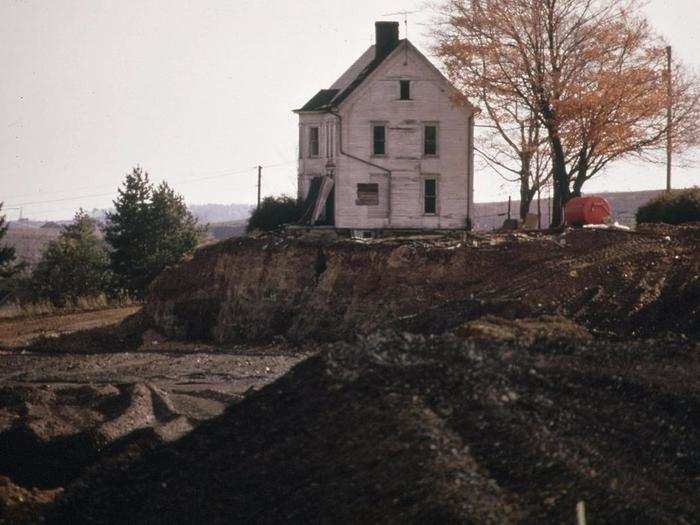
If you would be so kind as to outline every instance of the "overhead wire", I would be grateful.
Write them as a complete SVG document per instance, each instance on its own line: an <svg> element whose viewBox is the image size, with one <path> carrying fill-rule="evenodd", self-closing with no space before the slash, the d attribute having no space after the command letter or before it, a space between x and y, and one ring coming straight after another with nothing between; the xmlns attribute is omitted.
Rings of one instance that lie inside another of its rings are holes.
<svg viewBox="0 0 700 525"><path fill-rule="evenodd" d="M65 202L69 201L110 196L114 195L114 191L111 192L86 195L74 196L51 199L14 203L7 203L6 208L15 208L60 202ZM229 170L212 175L201 177L182 179L177 179L170 181L164 181L173 185L177 184L180 185L227 177L246 173L257 168L257 166L253 166L245 169L233 170ZM261 165L262 168L269 169L289 165L297 162L296 160L280 163ZM66 191L75 191L73 190L60 190L53 193L62 193Z"/></svg>

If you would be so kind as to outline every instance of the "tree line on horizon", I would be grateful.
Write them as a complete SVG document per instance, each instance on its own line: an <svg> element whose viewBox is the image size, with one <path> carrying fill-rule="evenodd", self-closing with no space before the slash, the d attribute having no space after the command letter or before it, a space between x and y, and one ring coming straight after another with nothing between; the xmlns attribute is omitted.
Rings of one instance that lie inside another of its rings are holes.
<svg viewBox="0 0 700 525"><path fill-rule="evenodd" d="M0 245L0 299L11 293L35 300L48 299L56 306L63 306L80 298L104 295L111 298L124 298L143 299L151 282L167 266L179 261L197 246L204 232L186 206L182 197L164 181L155 187L149 180L148 172L137 166L126 177L113 203L114 209L106 214L104 226L82 209L77 212L71 224L64 226L58 238L48 244L36 268L28 275L24 264L17 262L13 248ZM7 230L4 216L0 216L0 242Z"/></svg>

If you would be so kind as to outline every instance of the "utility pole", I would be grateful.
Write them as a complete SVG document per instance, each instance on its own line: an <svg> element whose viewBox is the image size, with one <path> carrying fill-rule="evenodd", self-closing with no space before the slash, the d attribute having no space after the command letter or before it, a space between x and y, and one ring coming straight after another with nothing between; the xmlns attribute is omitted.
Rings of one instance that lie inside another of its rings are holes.
<svg viewBox="0 0 700 525"><path fill-rule="evenodd" d="M672 115L673 93L672 64L672 47L668 45L666 49L667 55L667 135L667 172L666 191L671 192L672 157Z"/></svg>
<svg viewBox="0 0 700 525"><path fill-rule="evenodd" d="M261 197L261 182L262 166L258 166L257 168L258 172L257 193L257 205L258 209L260 207Z"/></svg>

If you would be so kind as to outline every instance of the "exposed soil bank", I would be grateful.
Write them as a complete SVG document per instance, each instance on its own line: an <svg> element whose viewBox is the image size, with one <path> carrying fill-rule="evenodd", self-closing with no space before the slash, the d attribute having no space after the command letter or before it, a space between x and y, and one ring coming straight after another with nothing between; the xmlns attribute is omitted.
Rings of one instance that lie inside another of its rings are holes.
<svg viewBox="0 0 700 525"><path fill-rule="evenodd" d="M79 312L57 315L50 315L33 318L21 318L0 320L0 347L14 347L27 344L41 337L53 337L81 330L87 330L115 324L122 321L126 318L137 313L141 308L140 306L116 308L85 312Z"/></svg>
<svg viewBox="0 0 700 525"><path fill-rule="evenodd" d="M0 521L107 522L362 522L573 523L576 502L586 501L589 522L692 523L700 510L700 346L700 228L691 226L635 232L577 230L560 235L523 234L392 240L368 243L311 241L278 237L233 240L198 251L192 259L165 272L154 284L144 315L132 316L117 326L36 341L30 348L0 353L0 471L12 479L0 479ZM271 339L278 334L305 344L225 345L217 342ZM163 333L175 339L213 339L216 343L164 341Z"/></svg>
<svg viewBox="0 0 700 525"><path fill-rule="evenodd" d="M590 523L693 523L700 511L700 382L700 347L687 341L581 342L572 345L541 340L527 348L509 343L463 342L452 336L432 337L379 334L357 344L339 343L296 366L290 373L174 443L150 452L128 465L94 471L68 488L49 517L51 522L182 522L225 523L412 522L419 523L574 523L576 502L585 500Z"/></svg>
<svg viewBox="0 0 700 525"><path fill-rule="evenodd" d="M282 334L292 339L338 340L372 332L393 323L404 322L403 328L428 333L454 328L463 322L490 313L513 318L544 314L561 314L593 330L616 335L652 335L667 331L700 334L700 248L698 228L662 228L640 232L576 230L560 235L514 235L469 237L465 240L388 240L370 243L299 240L270 236L258 239L235 239L198 251L191 260L165 271L154 284L145 311L157 328L172 337L233 341L263 339ZM426 325L425 316L435 318L435 323Z"/></svg>

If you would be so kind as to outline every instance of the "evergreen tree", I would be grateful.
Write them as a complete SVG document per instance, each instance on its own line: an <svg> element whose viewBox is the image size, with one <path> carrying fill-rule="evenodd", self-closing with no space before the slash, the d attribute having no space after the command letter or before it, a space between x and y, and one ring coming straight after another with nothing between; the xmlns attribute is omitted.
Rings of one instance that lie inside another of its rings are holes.
<svg viewBox="0 0 700 525"><path fill-rule="evenodd" d="M16 256L14 247L7 246L2 244L2 240L6 234L9 226L6 223L6 219L4 215L0 215L0 279L5 279L11 277L18 271L19 267L15 263ZM2 210L3 203L0 203L0 210Z"/></svg>
<svg viewBox="0 0 700 525"><path fill-rule="evenodd" d="M150 200L152 188L148 175L139 166L127 175L122 187L118 191L118 198L114 202L115 212L107 212L107 224L105 230L105 238L112 250L110 251L111 267L121 288L131 293L138 295L137 291L144 291L150 279L147 274L149 245L148 240L149 234L147 226L150 219Z"/></svg>
<svg viewBox="0 0 700 525"><path fill-rule="evenodd" d="M5 299L7 295L15 292L18 286L18 277L20 277L20 272L27 266L23 263L16 263L16 256L14 247L3 244L2 240L8 231L8 226L4 215L0 215L0 300ZM2 208L2 204L0 201L0 211Z"/></svg>
<svg viewBox="0 0 700 525"><path fill-rule="evenodd" d="M181 195L177 194L167 183L163 182L152 192L149 227L150 233L149 237L152 243L149 255L150 282L164 267L180 260L183 255L193 250L197 245L203 230L198 226L197 221L188 210Z"/></svg>
<svg viewBox="0 0 700 525"><path fill-rule="evenodd" d="M118 276L120 286L134 296L143 297L151 281L168 265L177 262L187 253L195 248L202 232L195 219L187 209L182 197L173 191L165 182L154 189L148 179L148 174L137 167L127 176L118 198L114 203L115 211L107 215L106 239L112 248L111 257L113 271Z"/></svg>
<svg viewBox="0 0 700 525"><path fill-rule="evenodd" d="M35 289L40 296L49 298L54 304L61 306L70 300L75 300L81 297L94 297L109 291L111 280L111 273L109 269L109 257L103 241L99 236L96 222L82 209L76 213L73 223L65 227L58 238L49 244L32 275Z"/></svg>

